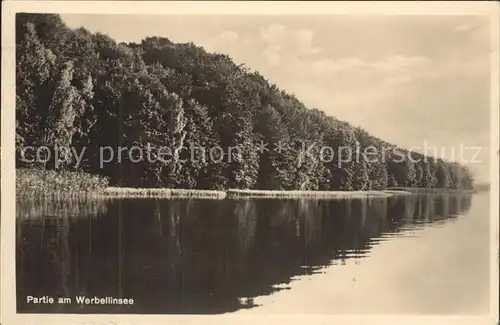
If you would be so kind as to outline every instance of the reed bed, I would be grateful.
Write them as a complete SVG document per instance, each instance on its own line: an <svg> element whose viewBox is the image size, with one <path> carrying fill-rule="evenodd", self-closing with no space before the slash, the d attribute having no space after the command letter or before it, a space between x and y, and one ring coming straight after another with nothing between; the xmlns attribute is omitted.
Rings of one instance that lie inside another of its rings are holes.
<svg viewBox="0 0 500 325"><path fill-rule="evenodd" d="M226 192L222 191L210 190L188 189L151 188L135 188L113 187L107 187L102 193L103 196L110 198L197 198L222 199L226 197Z"/></svg>
<svg viewBox="0 0 500 325"><path fill-rule="evenodd" d="M394 195L383 191L304 191L296 190L288 191L266 190L247 190L231 189L226 192L228 198L302 198L325 199L335 199L356 198L389 197Z"/></svg>
<svg viewBox="0 0 500 325"><path fill-rule="evenodd" d="M16 169L16 199L21 200L33 200L33 198L43 198L58 201L62 200L101 199L142 198L188 198L211 199L238 198L275 198L282 199L286 198L317 199L383 198L398 195L406 195L428 193L438 194L449 193L474 193L474 190L423 188L391 187L385 190L351 191L309 191L293 190L289 191L269 190L231 189L225 191L192 189L150 188L109 187L107 179L100 176L79 172L30 169Z"/></svg>
<svg viewBox="0 0 500 325"><path fill-rule="evenodd" d="M108 180L103 177L82 172L68 171L60 171L33 169L16 169L16 197L21 198L46 197L80 197L93 196L98 193L103 191L108 185Z"/></svg>
<svg viewBox="0 0 500 325"><path fill-rule="evenodd" d="M415 193L409 192L411 191L401 190L383 190L384 193L387 193L393 195L411 195Z"/></svg>
<svg viewBox="0 0 500 325"><path fill-rule="evenodd" d="M391 187L386 190L386 191L390 191L395 192L403 191L408 192L414 194L422 194L426 193L433 194L472 194L477 192L475 190L467 189L451 189L437 188L407 187Z"/></svg>

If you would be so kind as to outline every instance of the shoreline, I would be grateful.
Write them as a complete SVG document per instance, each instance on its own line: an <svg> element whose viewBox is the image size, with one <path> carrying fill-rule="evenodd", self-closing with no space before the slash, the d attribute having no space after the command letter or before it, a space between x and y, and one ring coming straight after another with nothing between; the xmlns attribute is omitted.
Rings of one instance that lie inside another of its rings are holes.
<svg viewBox="0 0 500 325"><path fill-rule="evenodd" d="M223 199L227 196L225 191L211 190L185 189L156 188L138 188L116 187L107 187L102 191L102 196L109 198L198 198L219 199Z"/></svg>
<svg viewBox="0 0 500 325"><path fill-rule="evenodd" d="M382 197L382 198L394 196L397 193L392 193L381 190L353 191L310 191L292 190L288 191L270 190L247 190L231 189L226 191L227 194L227 198L280 198L328 199L357 198L373 198ZM396 195L408 195L411 193L402 191Z"/></svg>
<svg viewBox="0 0 500 325"><path fill-rule="evenodd" d="M334 199L383 198L407 195L424 195L433 194L437 195L456 194L470 194L480 192L481 190L437 188L397 187L389 187L384 189L356 191L337 190L329 191L303 190L274 190L252 189L225 189L221 190L199 189L165 188L150 188L110 186L108 178L97 175L74 171L68 171L40 170L32 168L17 168L16 173L16 200L41 200L45 199L66 200L97 199L144 198L181 199L245 199L249 198L278 199L321 199L325 200Z"/></svg>
<svg viewBox="0 0 500 325"><path fill-rule="evenodd" d="M476 189L453 189L431 188L409 187L390 187L385 190L386 191L396 192L400 191L407 192L413 194L457 194L455 193L461 194L463 193L472 194L480 192Z"/></svg>
<svg viewBox="0 0 500 325"><path fill-rule="evenodd" d="M426 194L473 194L477 191L465 190L409 188L390 188L383 190L349 191L311 191L291 190L287 191L273 190L247 190L239 189L217 190L183 189L159 188L138 188L116 187L106 187L105 189L96 191L82 191L76 192L50 191L46 192L42 195L25 193L16 194L16 199L40 199L44 198L77 199L81 198L96 199L150 198L169 199L211 199L215 200L232 199L321 199L341 199L386 198L400 196Z"/></svg>

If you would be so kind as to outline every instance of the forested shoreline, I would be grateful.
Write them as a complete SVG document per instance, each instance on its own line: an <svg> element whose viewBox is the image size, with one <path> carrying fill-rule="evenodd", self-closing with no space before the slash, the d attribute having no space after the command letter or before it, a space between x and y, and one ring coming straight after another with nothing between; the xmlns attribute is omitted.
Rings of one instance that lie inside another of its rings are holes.
<svg viewBox="0 0 500 325"><path fill-rule="evenodd" d="M57 14L16 14L16 167L50 169L54 164L27 163L20 155L24 147L58 147L85 148L87 153L76 171L107 178L112 186L151 188L206 189L220 190L231 189L346 191L382 190L391 187L410 187L452 189L473 189L473 177L468 167L400 149L406 159L400 162L392 152L387 157L385 149L394 146L369 134L362 129L328 116L320 110L308 108L293 95L281 90L258 73L236 64L227 55L207 52L193 44L175 44L166 38L148 37L140 43L118 43L107 35L91 33L83 28L72 30L66 26ZM131 161L126 157L120 162L101 164L99 148L144 147L148 145L169 147L177 154L169 162ZM320 148L375 148L379 159L365 158L344 162L340 167L336 162L304 158L304 143L313 157L321 155ZM180 149L191 143L204 147L239 148L242 160L223 159L219 162L188 159L189 151ZM290 150L255 150L260 143L281 144ZM58 171L74 171L74 166L68 164L57 167Z"/></svg>

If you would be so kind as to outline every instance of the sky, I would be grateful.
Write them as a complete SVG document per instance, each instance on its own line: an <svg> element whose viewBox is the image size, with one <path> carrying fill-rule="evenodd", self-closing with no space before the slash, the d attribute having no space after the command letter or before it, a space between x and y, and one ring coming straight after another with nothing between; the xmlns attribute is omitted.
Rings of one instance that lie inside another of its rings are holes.
<svg viewBox="0 0 500 325"><path fill-rule="evenodd" d="M260 16L240 15L90 15L61 15L70 28L84 27L93 32L105 33L118 41L137 42L148 36L163 36L175 42L193 42L209 51L229 54L237 64L243 63L252 70L256 70L279 87L294 94L310 108L318 108L330 115L353 124L388 142L418 151L432 153L434 149L445 159L460 161L469 165L480 183L489 181L490 139L490 54L491 50L488 18L481 16L370 16L326 15L322 16L300 15L264 15Z"/></svg>

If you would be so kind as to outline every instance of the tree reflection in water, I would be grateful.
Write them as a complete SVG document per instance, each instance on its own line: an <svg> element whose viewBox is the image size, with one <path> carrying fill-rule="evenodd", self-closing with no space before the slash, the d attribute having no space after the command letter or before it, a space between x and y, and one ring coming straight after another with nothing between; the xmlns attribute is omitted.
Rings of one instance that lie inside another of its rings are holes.
<svg viewBox="0 0 500 325"><path fill-rule="evenodd" d="M240 199L219 201L199 200L126 199L105 201L69 202L17 202L17 298L18 312L134 313L224 313L255 306L252 298L285 289L295 276L320 272L323 268L342 263L349 259L369 256L371 247L407 230L428 226L456 218L470 209L471 195L437 195L433 194L371 199L315 200ZM82 295L105 297L121 295L135 300L134 306L125 306L31 305L24 303L27 295L71 296Z"/></svg>

